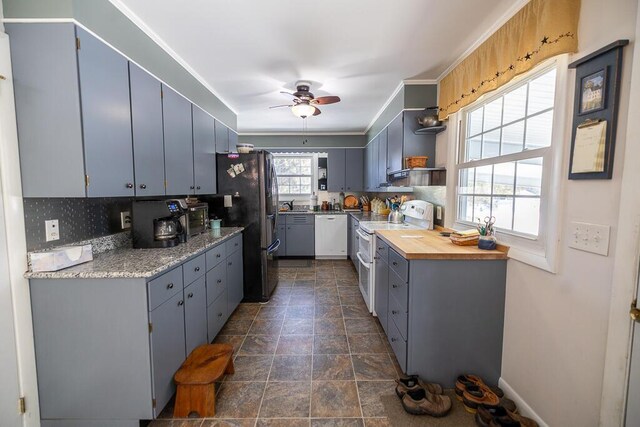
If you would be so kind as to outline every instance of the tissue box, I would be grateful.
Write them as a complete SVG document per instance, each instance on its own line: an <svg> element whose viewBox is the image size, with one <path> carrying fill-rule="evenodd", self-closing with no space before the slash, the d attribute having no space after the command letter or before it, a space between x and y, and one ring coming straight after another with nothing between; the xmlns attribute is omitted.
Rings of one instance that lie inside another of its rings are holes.
<svg viewBox="0 0 640 427"><path fill-rule="evenodd" d="M86 245L62 247L42 252L30 253L31 271L36 272L43 272L56 271L93 260L91 243Z"/></svg>

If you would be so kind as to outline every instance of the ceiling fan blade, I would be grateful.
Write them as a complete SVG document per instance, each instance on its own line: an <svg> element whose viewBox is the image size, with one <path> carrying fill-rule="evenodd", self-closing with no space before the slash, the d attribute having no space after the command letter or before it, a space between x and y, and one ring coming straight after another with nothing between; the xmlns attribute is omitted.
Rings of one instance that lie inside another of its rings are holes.
<svg viewBox="0 0 640 427"><path fill-rule="evenodd" d="M272 109L274 108L289 107L293 107L293 105L288 105L284 104L284 105L271 106L268 108Z"/></svg>
<svg viewBox="0 0 640 427"><path fill-rule="evenodd" d="M323 96L314 99L310 101L312 104L324 105L336 103L341 101L340 97L336 96Z"/></svg>
<svg viewBox="0 0 640 427"><path fill-rule="evenodd" d="M313 116L316 116L322 113L321 112L316 106L315 111L313 114Z"/></svg>

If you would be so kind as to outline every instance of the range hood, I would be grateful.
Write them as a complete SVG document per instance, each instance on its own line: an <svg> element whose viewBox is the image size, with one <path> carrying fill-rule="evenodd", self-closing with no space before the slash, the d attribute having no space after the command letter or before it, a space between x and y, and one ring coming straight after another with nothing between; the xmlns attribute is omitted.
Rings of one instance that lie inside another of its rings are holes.
<svg viewBox="0 0 640 427"><path fill-rule="evenodd" d="M405 169L390 173L388 177L390 188L401 188L419 186L440 186L446 184L446 168L414 168L412 169Z"/></svg>

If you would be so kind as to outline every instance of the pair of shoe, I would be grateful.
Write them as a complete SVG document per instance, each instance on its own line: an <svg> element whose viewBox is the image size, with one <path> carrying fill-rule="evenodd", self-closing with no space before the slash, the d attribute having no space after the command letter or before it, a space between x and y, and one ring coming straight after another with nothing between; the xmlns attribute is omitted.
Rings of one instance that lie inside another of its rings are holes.
<svg viewBox="0 0 640 427"><path fill-rule="evenodd" d="M465 410L470 413L475 414L479 405L485 405L489 407L495 407L502 406L513 412L517 412L516 405L512 400L505 398L502 390L498 387L488 385L479 377L475 375L466 374L458 376L455 387L456 398L463 402Z"/></svg>
<svg viewBox="0 0 640 427"><path fill-rule="evenodd" d="M447 396L442 395L443 390L439 384L423 382L416 374L411 376L397 379L396 393L401 400L404 410L412 415L429 415L435 417L441 417L446 415L451 409L451 399Z"/></svg>
<svg viewBox="0 0 640 427"><path fill-rule="evenodd" d="M532 419L525 417L507 409L502 406L498 406L478 405L475 417L476 424L480 427L538 427L537 422Z"/></svg>

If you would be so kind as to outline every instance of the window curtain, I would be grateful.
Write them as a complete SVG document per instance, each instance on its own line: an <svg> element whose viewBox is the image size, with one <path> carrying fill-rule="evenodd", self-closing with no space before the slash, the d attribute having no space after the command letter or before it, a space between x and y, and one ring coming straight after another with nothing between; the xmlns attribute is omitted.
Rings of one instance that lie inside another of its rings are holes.
<svg viewBox="0 0 640 427"><path fill-rule="evenodd" d="M450 115L476 100L482 95L496 89L510 81L516 76L529 70L548 58L561 54L577 52L578 43L577 34L580 6L580 0L532 0L442 79L439 85L439 117L442 121Z"/></svg>

